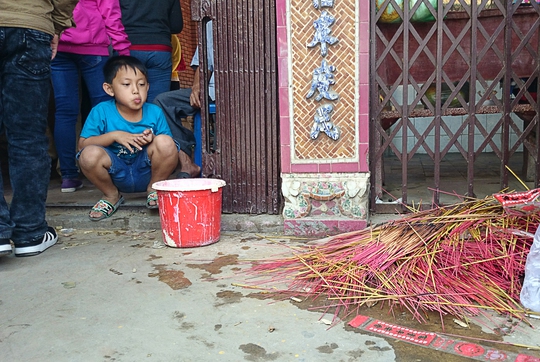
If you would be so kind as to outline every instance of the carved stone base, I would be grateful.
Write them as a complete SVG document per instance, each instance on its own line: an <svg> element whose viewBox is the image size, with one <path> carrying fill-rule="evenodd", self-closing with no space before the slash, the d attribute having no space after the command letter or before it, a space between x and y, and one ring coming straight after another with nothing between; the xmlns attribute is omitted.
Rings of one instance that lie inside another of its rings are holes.
<svg viewBox="0 0 540 362"><path fill-rule="evenodd" d="M285 201L283 213L284 221L284 232L289 235L331 235L361 229L367 226L369 214L369 173L333 173L331 174L282 174L282 191Z"/></svg>

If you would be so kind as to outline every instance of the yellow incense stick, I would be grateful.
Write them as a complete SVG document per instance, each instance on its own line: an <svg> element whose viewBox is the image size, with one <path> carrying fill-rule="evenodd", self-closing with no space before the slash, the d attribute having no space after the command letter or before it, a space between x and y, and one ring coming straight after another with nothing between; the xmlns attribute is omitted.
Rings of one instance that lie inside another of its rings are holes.
<svg viewBox="0 0 540 362"><path fill-rule="evenodd" d="M522 184L527 191L530 190L526 184L512 171L508 165L505 166L508 171Z"/></svg>

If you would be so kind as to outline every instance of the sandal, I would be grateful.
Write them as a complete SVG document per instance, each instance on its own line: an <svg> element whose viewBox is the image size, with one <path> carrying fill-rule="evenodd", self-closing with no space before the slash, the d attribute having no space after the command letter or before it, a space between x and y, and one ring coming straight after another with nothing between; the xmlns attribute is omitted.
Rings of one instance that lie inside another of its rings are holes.
<svg viewBox="0 0 540 362"><path fill-rule="evenodd" d="M153 192L148 193L146 203L146 207L149 209L158 209L158 199L157 192L155 191L151 191ZM155 204L150 204L150 202L155 202Z"/></svg>
<svg viewBox="0 0 540 362"><path fill-rule="evenodd" d="M191 175L189 173L185 172L179 172L176 176L177 179L186 179L191 178Z"/></svg>
<svg viewBox="0 0 540 362"><path fill-rule="evenodd" d="M98 221L107 218L111 216L115 213L117 209L124 201L122 194L118 201L114 205L105 199L101 199L92 207L91 212L100 212L102 215L98 217L93 217L89 214L90 220L94 221Z"/></svg>

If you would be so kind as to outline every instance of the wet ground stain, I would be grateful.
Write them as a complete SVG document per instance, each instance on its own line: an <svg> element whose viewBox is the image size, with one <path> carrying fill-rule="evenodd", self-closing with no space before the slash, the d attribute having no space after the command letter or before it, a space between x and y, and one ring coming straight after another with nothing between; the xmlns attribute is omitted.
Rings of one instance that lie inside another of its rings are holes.
<svg viewBox="0 0 540 362"><path fill-rule="evenodd" d="M202 343L203 344L209 349L211 349L215 348L215 344L211 342L209 342L205 339L199 336L188 336L187 339Z"/></svg>
<svg viewBox="0 0 540 362"><path fill-rule="evenodd" d="M190 330L195 328L195 324L191 323L183 322L180 327L181 330Z"/></svg>
<svg viewBox="0 0 540 362"><path fill-rule="evenodd" d="M180 321L186 317L186 314L182 312L178 311L175 311L173 315L173 318L179 321Z"/></svg>
<svg viewBox="0 0 540 362"><path fill-rule="evenodd" d="M217 307L228 304L237 303L241 302L243 295L241 292L229 291L225 290L227 291L221 291L215 294L218 299L219 297L222 302L220 303L216 303L215 306Z"/></svg>
<svg viewBox="0 0 540 362"><path fill-rule="evenodd" d="M328 342L326 345L320 346L316 348L320 353L329 354L333 353L335 349L338 349L338 345L336 343L332 343L328 344Z"/></svg>
<svg viewBox="0 0 540 362"><path fill-rule="evenodd" d="M183 289L188 287L192 284L190 280L184 277L184 272L177 270L166 269L166 265L160 264L162 265L154 265L156 272L147 274L150 277L157 277L159 281L164 283L168 285L171 289L176 290Z"/></svg>
<svg viewBox="0 0 540 362"><path fill-rule="evenodd" d="M173 312L173 320L175 320L179 325L178 330L182 330L186 331L187 330L191 330L195 328L195 324L184 321L186 314L178 311Z"/></svg>
<svg viewBox="0 0 540 362"><path fill-rule="evenodd" d="M364 352L362 349L357 349L355 350L349 351L348 350L347 355L351 357L353 361L363 361L360 359Z"/></svg>
<svg viewBox="0 0 540 362"><path fill-rule="evenodd" d="M245 360L250 361L274 361L279 357L279 353L274 353L268 354L264 348L256 344L250 343L246 344L239 345L239 349L243 351L247 356L245 356Z"/></svg>
<svg viewBox="0 0 540 362"><path fill-rule="evenodd" d="M194 269L201 269L209 273L210 275L219 274L222 272L221 268L232 265L238 265L238 254L233 254L231 255L226 255L220 256L216 258L210 263L196 264L188 264L187 267Z"/></svg>

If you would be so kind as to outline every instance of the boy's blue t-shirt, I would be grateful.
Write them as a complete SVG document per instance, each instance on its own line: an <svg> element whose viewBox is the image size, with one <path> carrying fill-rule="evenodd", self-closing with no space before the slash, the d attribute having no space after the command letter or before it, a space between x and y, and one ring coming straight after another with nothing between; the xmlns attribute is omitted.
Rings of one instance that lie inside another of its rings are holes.
<svg viewBox="0 0 540 362"><path fill-rule="evenodd" d="M131 122L126 120L121 116L116 107L115 100L104 101L93 107L84 124L80 137L87 138L100 135L114 131L125 131L133 134L140 133L147 129L152 129L154 135L166 134L172 137L172 134L166 120L163 112L159 106L149 103L145 103L142 108L142 119L138 122ZM139 151L135 148L133 154L125 147L115 142L107 147L119 157L125 159L130 159L136 156Z"/></svg>

